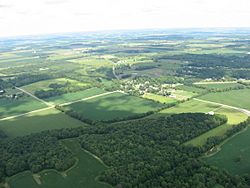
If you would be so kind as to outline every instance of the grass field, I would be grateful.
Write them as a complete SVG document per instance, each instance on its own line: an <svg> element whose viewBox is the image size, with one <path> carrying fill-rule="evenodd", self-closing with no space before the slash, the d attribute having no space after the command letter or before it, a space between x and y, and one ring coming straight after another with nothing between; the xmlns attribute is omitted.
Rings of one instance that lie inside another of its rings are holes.
<svg viewBox="0 0 250 188"><path fill-rule="evenodd" d="M177 86L176 88L182 90L183 90L194 93L195 94L200 94L206 92L206 90L201 88L194 87L194 86L180 85L181 86Z"/></svg>
<svg viewBox="0 0 250 188"><path fill-rule="evenodd" d="M196 93L188 91L182 90L180 90L176 89L178 90L173 90L171 93L171 95L176 96L174 97L178 100L186 100L198 94L196 94Z"/></svg>
<svg viewBox="0 0 250 188"><path fill-rule="evenodd" d="M223 83L219 84L200 84L198 85L206 88L209 89L222 89L235 88L239 86L243 86L242 84L236 83Z"/></svg>
<svg viewBox="0 0 250 188"><path fill-rule="evenodd" d="M162 115L169 114L182 113L195 112L199 112L206 113L214 110L220 107L220 106L212 104L205 103L194 100L192 100L182 103L179 104L173 107L166 109L163 110L158 113Z"/></svg>
<svg viewBox="0 0 250 188"><path fill-rule="evenodd" d="M123 94L119 93L114 93L112 94L92 99L71 104L71 105L66 106L66 108L75 110L76 111L81 114L85 117L90 119L99 120L108 120L116 118L122 118L146 112L155 110L163 106L163 104L153 102L153 101L140 98Z"/></svg>
<svg viewBox="0 0 250 188"><path fill-rule="evenodd" d="M48 106L28 96L26 96L19 99L14 100L10 99L0 99L0 119L6 117L20 114L43 108ZM1 121L0 123L1 125Z"/></svg>
<svg viewBox="0 0 250 188"><path fill-rule="evenodd" d="M169 103L173 103L177 101L176 100L172 98L165 96L163 96L155 94L149 93L147 93L143 95L143 98L149 99L162 103L167 103L165 104Z"/></svg>
<svg viewBox="0 0 250 188"><path fill-rule="evenodd" d="M200 99L211 101L215 102L229 105L241 108L249 109L250 111L250 99L249 101L250 93L250 89L242 89L240 90L233 90L225 92L210 93L206 95L200 97Z"/></svg>
<svg viewBox="0 0 250 188"><path fill-rule="evenodd" d="M34 94L35 91L42 90L48 90L52 89L48 86L51 84L62 84L62 85L67 83L71 84L75 86L81 86L79 87L83 86L82 87L89 85L88 84L79 82L75 80L63 78L57 78L59 79L55 79L45 80L33 83L22 87L22 89L23 89L33 94Z"/></svg>
<svg viewBox="0 0 250 188"><path fill-rule="evenodd" d="M206 143L206 142L209 137L216 136L221 136L225 134L227 130L231 129L234 125L244 121L248 118L248 116L240 112L233 109L221 108L217 110L216 109L215 113L225 115L227 116L228 120L227 124L224 124L213 129L185 143L186 144L188 145L189 144L196 146L201 146Z"/></svg>
<svg viewBox="0 0 250 188"><path fill-rule="evenodd" d="M204 159L210 164L216 166L222 169L226 169L229 173L235 174L242 175L246 173L249 173L250 169L250 160L249 162L250 154L249 138L250 136L250 129L248 128L247 130L233 137L221 146L221 150L217 153L210 157Z"/></svg>
<svg viewBox="0 0 250 188"><path fill-rule="evenodd" d="M38 177L36 181L35 180L30 172L22 173L10 178L9 182L10 188L70 188L68 187L77 188L110 188L111 186L102 183L97 181L96 178L102 171L106 169L105 165L91 155L80 148L80 146L76 140L64 140L63 143L66 147L70 149L77 160L77 162L75 166L69 170L63 173L51 170L47 170L39 173ZM41 184L37 184L38 181Z"/></svg>
<svg viewBox="0 0 250 188"><path fill-rule="evenodd" d="M101 89L97 88L90 88L92 89L87 89L85 90L72 93L68 93L58 96L53 97L46 99L49 102L51 102L55 104L60 104L64 103L78 100L89 97L100 94L105 93L105 91Z"/></svg>
<svg viewBox="0 0 250 188"><path fill-rule="evenodd" d="M40 132L46 130L65 128L84 126L85 126L85 124L66 115L57 110L53 109L50 109L30 114L29 115L16 118L8 120L0 121L0 130L1 130L6 134L11 137L22 136L27 135L33 133Z"/></svg>

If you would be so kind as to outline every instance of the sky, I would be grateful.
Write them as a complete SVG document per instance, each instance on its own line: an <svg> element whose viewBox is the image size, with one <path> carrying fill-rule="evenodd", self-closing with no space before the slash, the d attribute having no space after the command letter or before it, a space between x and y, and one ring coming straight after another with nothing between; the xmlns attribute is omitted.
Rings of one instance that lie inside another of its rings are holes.
<svg viewBox="0 0 250 188"><path fill-rule="evenodd" d="M250 0L0 0L0 37L36 34L59 33L70 32L93 31L104 30L158 28L185 28L228 27L250 27Z"/></svg>

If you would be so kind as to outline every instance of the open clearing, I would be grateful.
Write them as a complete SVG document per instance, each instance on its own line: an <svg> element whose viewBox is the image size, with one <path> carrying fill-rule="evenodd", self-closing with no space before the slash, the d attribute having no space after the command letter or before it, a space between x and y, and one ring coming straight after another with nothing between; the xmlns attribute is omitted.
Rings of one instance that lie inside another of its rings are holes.
<svg viewBox="0 0 250 188"><path fill-rule="evenodd" d="M22 136L47 130L76 127L83 126L85 126L85 124L64 114L59 111L55 109L50 109L35 113L33 113L29 114L29 115L16 118L8 120L0 121L0 130L2 130L6 135L11 137Z"/></svg>
<svg viewBox="0 0 250 188"><path fill-rule="evenodd" d="M63 140L63 144L72 151L73 155L77 158L77 162L74 167L67 171L63 173L58 172L53 170L46 170L38 174L38 179L41 184L39 186L34 179L31 173L29 172L22 173L10 178L9 182L10 188L51 188L70 188L68 187L77 188L82 188L86 187L91 188L110 188L111 186L102 183L97 181L96 179L101 172L107 168L101 162L96 159L91 155L80 148L80 146L76 140Z"/></svg>
<svg viewBox="0 0 250 188"><path fill-rule="evenodd" d="M68 105L66 108L71 109L81 114L86 118L96 120L108 120L116 118L124 118L130 116L136 115L142 113L146 113L146 112L155 110L158 108L163 107L163 104L158 103L148 100L137 97L131 96L125 94L119 93L114 93L109 95L103 96L85 101L82 101Z"/></svg>
<svg viewBox="0 0 250 188"><path fill-rule="evenodd" d="M242 89L240 90L233 90L225 92L210 93L206 95L199 97L201 99L210 101L224 104L233 106L250 110L250 99L249 101L250 95L250 89Z"/></svg>
<svg viewBox="0 0 250 188"><path fill-rule="evenodd" d="M248 128L247 130L233 137L221 146L221 150L217 153L213 155L210 157L206 158L206 161L210 164L226 170L231 173L234 174L242 175L246 173L249 173L250 169L250 160L249 162L250 154L249 138L250 136L250 129Z"/></svg>

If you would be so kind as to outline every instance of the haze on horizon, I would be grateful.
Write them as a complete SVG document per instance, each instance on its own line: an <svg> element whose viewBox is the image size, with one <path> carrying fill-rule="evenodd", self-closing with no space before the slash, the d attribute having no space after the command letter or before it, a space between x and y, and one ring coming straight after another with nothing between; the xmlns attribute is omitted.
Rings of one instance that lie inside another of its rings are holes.
<svg viewBox="0 0 250 188"><path fill-rule="evenodd" d="M69 32L94 31L103 30L157 28L192 28L197 27L201 28L214 27L250 27L250 0L125 0L36 0L0 0L0 37L36 34L58 33Z"/></svg>

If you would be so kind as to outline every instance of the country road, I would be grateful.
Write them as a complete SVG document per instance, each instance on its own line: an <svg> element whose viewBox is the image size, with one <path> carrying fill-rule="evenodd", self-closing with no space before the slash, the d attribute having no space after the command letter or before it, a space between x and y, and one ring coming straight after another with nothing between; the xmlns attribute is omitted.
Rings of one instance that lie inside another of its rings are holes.
<svg viewBox="0 0 250 188"><path fill-rule="evenodd" d="M49 107L53 107L53 105L37 97L31 93L21 88L17 87L14 87L17 89L25 93L35 99L45 104Z"/></svg>
<svg viewBox="0 0 250 188"><path fill-rule="evenodd" d="M61 104L60 105L60 106L64 106L69 105L74 103L88 100L99 97L109 95L115 93L121 93L125 94L123 91L117 90L116 91L108 92L100 94L85 98L74 101L69 102Z"/></svg>
<svg viewBox="0 0 250 188"><path fill-rule="evenodd" d="M0 120L1 121L13 119L19 117L25 116L30 114L43 111L54 108L56 106L54 105L53 105L49 103L48 103L50 106L36 110L35 110L25 113L20 114L7 117L5 117L1 119ZM110 92L108 92L97 95L96 95L89 97L78 100L65 103L64 103L59 106L63 106L71 104L82 101L84 101L99 97L108 95L114 93L120 93L127 94L122 91L118 90ZM20 88L16 88L19 89L19 90L24 92L28 94L29 94L28 92ZM31 96L34 96L34 98L35 98L40 101L42 99L40 99L31 94Z"/></svg>
<svg viewBox="0 0 250 188"><path fill-rule="evenodd" d="M236 107L228 105L227 105L220 103L209 101L196 98L193 98L194 100L206 103L208 103L222 106L222 107L234 109L243 113L249 116L250 116L250 111L246 109Z"/></svg>
<svg viewBox="0 0 250 188"><path fill-rule="evenodd" d="M43 111L54 108L54 106L50 106L50 107L43 108L41 109L35 110L25 113L12 116L7 117L0 119L0 121L8 120L13 119L19 117L25 116L30 114Z"/></svg>

